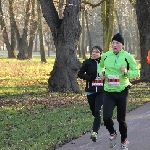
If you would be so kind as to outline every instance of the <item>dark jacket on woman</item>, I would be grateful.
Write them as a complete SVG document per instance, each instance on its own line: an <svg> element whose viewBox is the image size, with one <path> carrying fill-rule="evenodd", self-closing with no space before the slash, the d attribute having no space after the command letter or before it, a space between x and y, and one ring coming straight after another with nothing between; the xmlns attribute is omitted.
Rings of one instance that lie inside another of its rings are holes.
<svg viewBox="0 0 150 150"><path fill-rule="evenodd" d="M97 86L97 90L96 91L96 86L92 86L92 81L96 79L96 77L99 77L97 70L98 70L97 68L100 61L100 58L95 60L95 59L90 58L88 59L83 62L81 67L78 73L78 77L84 80L86 80L86 84L85 91L88 92L103 92L104 89L103 86Z"/></svg>

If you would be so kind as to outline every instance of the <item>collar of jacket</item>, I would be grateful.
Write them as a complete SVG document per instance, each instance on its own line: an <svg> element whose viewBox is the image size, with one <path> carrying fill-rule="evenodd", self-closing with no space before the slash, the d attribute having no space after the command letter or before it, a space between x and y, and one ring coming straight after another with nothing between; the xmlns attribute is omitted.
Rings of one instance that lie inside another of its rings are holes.
<svg viewBox="0 0 150 150"><path fill-rule="evenodd" d="M100 59L100 57L96 59L94 59L91 57L90 59L97 61L101 60Z"/></svg>
<svg viewBox="0 0 150 150"><path fill-rule="evenodd" d="M122 49L117 53L114 53L113 49L112 52L113 50L113 54L118 55L122 53L123 52L125 51Z"/></svg>

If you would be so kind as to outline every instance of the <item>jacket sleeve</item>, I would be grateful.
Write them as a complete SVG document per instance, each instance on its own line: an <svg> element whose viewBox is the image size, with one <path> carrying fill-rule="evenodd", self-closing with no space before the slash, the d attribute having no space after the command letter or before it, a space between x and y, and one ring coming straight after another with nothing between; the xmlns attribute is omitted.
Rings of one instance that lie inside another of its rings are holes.
<svg viewBox="0 0 150 150"><path fill-rule="evenodd" d="M104 52L101 57L101 58L98 68L99 75L100 75L105 72L104 61L104 59L107 57Z"/></svg>
<svg viewBox="0 0 150 150"><path fill-rule="evenodd" d="M78 77L81 79L91 81L89 80L94 80L95 78L95 76L94 75L90 75L86 74L88 67L88 60L85 60L82 64L80 69L78 73Z"/></svg>
<svg viewBox="0 0 150 150"><path fill-rule="evenodd" d="M137 65L136 61L132 55L129 55L127 59L129 64L129 69L127 73L127 77L130 78L136 78L140 77L140 71L138 67L138 63Z"/></svg>

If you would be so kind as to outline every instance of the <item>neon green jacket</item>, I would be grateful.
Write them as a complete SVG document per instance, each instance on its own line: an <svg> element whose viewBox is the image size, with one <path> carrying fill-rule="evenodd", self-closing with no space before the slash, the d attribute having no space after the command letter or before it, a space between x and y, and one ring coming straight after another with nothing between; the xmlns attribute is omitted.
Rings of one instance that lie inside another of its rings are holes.
<svg viewBox="0 0 150 150"><path fill-rule="evenodd" d="M130 78L136 78L140 76L140 72L137 64L134 58L131 54L126 51L122 49L118 54L114 54L113 50L107 51L109 52L103 53L103 54L101 58L99 69L99 73L101 74L102 72L101 70L105 68L105 77L104 90L110 92L119 92L123 90L129 85L131 85L131 83L129 81ZM118 76L119 78L119 85L111 85L107 82L109 81L109 76ZM120 68L122 65L126 67L128 71L126 75L125 76L123 72L121 72Z"/></svg>

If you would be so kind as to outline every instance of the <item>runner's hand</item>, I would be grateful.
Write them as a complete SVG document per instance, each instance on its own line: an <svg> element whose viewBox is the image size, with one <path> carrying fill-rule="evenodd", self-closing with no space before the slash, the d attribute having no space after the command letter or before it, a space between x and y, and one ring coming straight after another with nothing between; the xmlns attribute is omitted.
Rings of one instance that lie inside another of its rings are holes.
<svg viewBox="0 0 150 150"><path fill-rule="evenodd" d="M127 74L127 70L125 66L122 65L120 68L121 71L125 74Z"/></svg>
<svg viewBox="0 0 150 150"><path fill-rule="evenodd" d="M104 80L105 78L104 74L101 74L100 77L101 80Z"/></svg>

